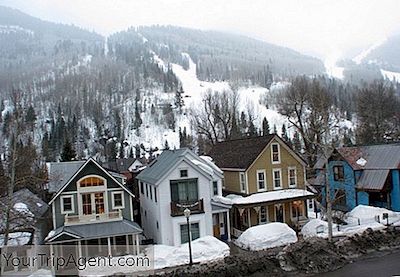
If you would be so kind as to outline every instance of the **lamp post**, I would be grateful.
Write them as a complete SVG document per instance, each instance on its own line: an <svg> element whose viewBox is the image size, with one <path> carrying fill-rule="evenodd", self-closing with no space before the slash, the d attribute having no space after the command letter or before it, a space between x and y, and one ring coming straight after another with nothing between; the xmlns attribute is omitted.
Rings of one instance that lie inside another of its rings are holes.
<svg viewBox="0 0 400 277"><path fill-rule="evenodd" d="M184 211L184 214L186 218L187 222L188 235L189 253L189 264L191 267L193 263L192 258L191 240L191 233L189 219L191 213L190 209L186 208Z"/></svg>

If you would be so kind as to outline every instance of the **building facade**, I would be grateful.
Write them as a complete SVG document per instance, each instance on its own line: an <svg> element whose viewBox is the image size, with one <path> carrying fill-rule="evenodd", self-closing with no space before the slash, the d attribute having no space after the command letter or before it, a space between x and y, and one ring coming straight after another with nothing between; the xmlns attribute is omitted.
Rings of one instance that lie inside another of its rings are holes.
<svg viewBox="0 0 400 277"><path fill-rule="evenodd" d="M330 193L334 209L346 212L361 204L387 208L396 211L400 211L400 180L399 176L400 156L400 144L387 144L385 145L379 145L355 147L345 147L334 149L328 158L320 158L316 163L315 168L317 172L316 185L321 187L323 204L325 204L326 190L325 184L326 176L330 186Z"/></svg>
<svg viewBox="0 0 400 277"><path fill-rule="evenodd" d="M142 231L139 225L133 221L133 201L134 195L125 186L125 176L107 171L94 160L90 159L86 161L48 163L49 177L49 192L54 195L49 203L51 207L53 228L45 240L47 244L56 245L76 245L80 256L87 254L88 245L101 245L106 246L97 250L96 255L113 256L135 253L139 253L139 235ZM120 244L127 247L115 247Z"/></svg>
<svg viewBox="0 0 400 277"><path fill-rule="evenodd" d="M222 182L223 172L206 157L200 157L187 148L175 150L166 150L144 170L136 177L139 181L142 225L146 237L156 243L176 246L188 241L187 222L183 212L186 208L190 209L190 225L192 240L203 236L212 235L222 239L229 240L229 211L230 205L214 202L213 197L222 196Z"/></svg>
<svg viewBox="0 0 400 277"><path fill-rule="evenodd" d="M237 237L249 227L270 222L284 222L294 227L298 227L307 221L307 209L306 200L311 199L315 196L306 190L306 183L305 179L306 167L305 161L296 153L277 135L268 135L259 137L234 140L218 143L213 147L209 154L224 173L224 195L232 200L233 206L231 213L233 226L232 234Z"/></svg>

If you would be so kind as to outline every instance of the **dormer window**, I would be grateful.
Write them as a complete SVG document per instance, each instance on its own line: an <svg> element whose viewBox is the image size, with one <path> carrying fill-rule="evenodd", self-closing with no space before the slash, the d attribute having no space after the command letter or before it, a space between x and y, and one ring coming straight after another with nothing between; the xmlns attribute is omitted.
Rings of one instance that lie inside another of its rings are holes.
<svg viewBox="0 0 400 277"><path fill-rule="evenodd" d="M185 170L180 170L180 177L183 178L188 177L188 170L184 169Z"/></svg>

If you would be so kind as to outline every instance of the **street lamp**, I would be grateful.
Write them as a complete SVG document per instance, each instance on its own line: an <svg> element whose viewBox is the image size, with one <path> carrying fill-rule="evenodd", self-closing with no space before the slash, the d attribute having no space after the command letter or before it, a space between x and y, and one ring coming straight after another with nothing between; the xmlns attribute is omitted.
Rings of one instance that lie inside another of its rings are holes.
<svg viewBox="0 0 400 277"><path fill-rule="evenodd" d="M192 258L191 240L191 233L189 219L191 213L190 209L186 208L184 211L184 214L186 218L187 222L188 237L189 247L189 264L191 267L193 263Z"/></svg>

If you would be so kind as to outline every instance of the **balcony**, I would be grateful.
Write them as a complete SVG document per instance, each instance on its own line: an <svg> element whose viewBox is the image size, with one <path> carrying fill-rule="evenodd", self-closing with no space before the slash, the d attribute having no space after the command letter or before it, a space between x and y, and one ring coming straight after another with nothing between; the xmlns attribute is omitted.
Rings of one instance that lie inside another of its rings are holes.
<svg viewBox="0 0 400 277"><path fill-rule="evenodd" d="M171 216L180 216L184 215L183 211L187 208L191 211L192 214L204 213L203 199L200 199L196 201L188 201L182 202L184 201L175 202L171 202Z"/></svg>
<svg viewBox="0 0 400 277"><path fill-rule="evenodd" d="M66 226L70 225L87 224L103 222L108 221L118 221L123 219L122 214L122 210L117 210L119 211L114 211L106 213L101 214L81 215L65 215L65 220L64 225Z"/></svg>

